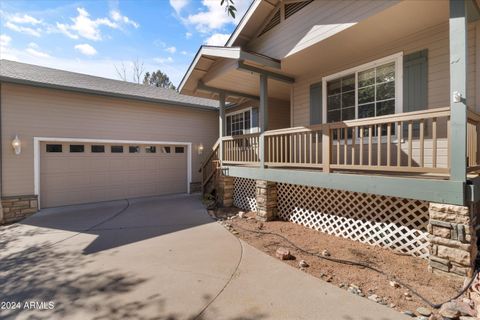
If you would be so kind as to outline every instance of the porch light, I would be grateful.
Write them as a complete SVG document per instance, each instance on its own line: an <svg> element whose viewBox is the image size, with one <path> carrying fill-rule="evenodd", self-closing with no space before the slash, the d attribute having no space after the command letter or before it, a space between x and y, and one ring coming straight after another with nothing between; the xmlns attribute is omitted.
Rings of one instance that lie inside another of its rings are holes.
<svg viewBox="0 0 480 320"><path fill-rule="evenodd" d="M202 155L203 153L204 148L203 144L199 144L198 146L198 150L197 150L199 155Z"/></svg>
<svg viewBox="0 0 480 320"><path fill-rule="evenodd" d="M14 139L12 141L12 146L14 150L16 155L20 155L21 151L21 142L17 134Z"/></svg>

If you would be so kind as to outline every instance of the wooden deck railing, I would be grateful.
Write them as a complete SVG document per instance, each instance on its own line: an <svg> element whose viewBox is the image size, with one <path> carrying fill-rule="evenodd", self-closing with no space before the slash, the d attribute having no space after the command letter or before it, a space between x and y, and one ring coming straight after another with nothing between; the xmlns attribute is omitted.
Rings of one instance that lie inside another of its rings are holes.
<svg viewBox="0 0 480 320"><path fill-rule="evenodd" d="M254 164L260 162L259 153L259 133L254 133L250 134L235 136L225 137L222 139L223 145L223 163L230 164Z"/></svg>
<svg viewBox="0 0 480 320"><path fill-rule="evenodd" d="M467 141L467 164L468 162L467 172L480 171L480 136L480 114L470 110L468 112Z"/></svg>
<svg viewBox="0 0 480 320"><path fill-rule="evenodd" d="M201 165L200 170L202 174L202 194L206 185L210 180L214 178L217 173L217 169L219 168L219 146L220 140L219 138L212 148L211 152L206 159Z"/></svg>

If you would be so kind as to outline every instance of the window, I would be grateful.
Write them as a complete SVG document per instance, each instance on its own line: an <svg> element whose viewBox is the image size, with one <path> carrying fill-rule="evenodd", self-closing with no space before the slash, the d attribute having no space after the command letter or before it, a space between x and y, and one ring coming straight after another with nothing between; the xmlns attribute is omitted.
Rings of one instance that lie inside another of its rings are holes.
<svg viewBox="0 0 480 320"><path fill-rule="evenodd" d="M175 153L184 153L184 147L175 147Z"/></svg>
<svg viewBox="0 0 480 320"><path fill-rule="evenodd" d="M226 116L226 132L227 136L238 135L250 133L252 118L252 112L251 108L247 110L242 110L238 112L232 113Z"/></svg>
<svg viewBox="0 0 480 320"><path fill-rule="evenodd" d="M46 147L46 152L51 153L55 153L60 152L61 154L62 150L62 144L47 144Z"/></svg>
<svg viewBox="0 0 480 320"><path fill-rule="evenodd" d="M156 147L154 146L148 146L146 147L145 148L145 152L148 153L156 153Z"/></svg>
<svg viewBox="0 0 480 320"><path fill-rule="evenodd" d="M161 152L164 153L171 153L171 148L168 146L164 147L162 147Z"/></svg>
<svg viewBox="0 0 480 320"><path fill-rule="evenodd" d="M138 146L129 146L129 153L140 153L140 147Z"/></svg>
<svg viewBox="0 0 480 320"><path fill-rule="evenodd" d="M70 145L69 150L72 153L83 153L84 151L84 145Z"/></svg>
<svg viewBox="0 0 480 320"><path fill-rule="evenodd" d="M400 82L402 66L402 54L396 54L356 68L327 77L323 79L323 89L325 94L324 103L324 114L325 122L333 122L344 121L359 118L373 117L401 112L401 94L402 90Z"/></svg>
<svg viewBox="0 0 480 320"><path fill-rule="evenodd" d="M105 146L103 145L92 145L91 148L91 152L94 153L104 153L105 151Z"/></svg>
<svg viewBox="0 0 480 320"><path fill-rule="evenodd" d="M123 146L111 146L111 153L123 153Z"/></svg>

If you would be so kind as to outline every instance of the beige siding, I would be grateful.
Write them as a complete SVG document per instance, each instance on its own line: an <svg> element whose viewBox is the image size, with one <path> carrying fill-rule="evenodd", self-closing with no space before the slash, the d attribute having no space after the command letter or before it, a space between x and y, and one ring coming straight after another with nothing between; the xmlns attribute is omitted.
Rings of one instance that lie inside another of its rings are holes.
<svg viewBox="0 0 480 320"><path fill-rule="evenodd" d="M448 106L450 101L449 92L449 47L448 22L419 32L394 42L388 43L384 46L380 48L375 48L370 55L359 56L353 61L340 61L334 66L323 74L319 74L311 76L298 77L293 89L293 126L309 125L309 91L310 85L321 81L323 77L384 57L399 52L407 54L428 48L428 108L435 108ZM468 99L473 104L475 100L475 79L476 81L475 48L476 30L474 24L470 24L468 37L469 43L469 66Z"/></svg>
<svg viewBox="0 0 480 320"><path fill-rule="evenodd" d="M127 140L192 142L192 182L200 181L201 177L197 170L218 136L218 121L216 112L136 101L26 86L1 83L2 130L2 142L3 196L34 193L34 174L33 137L50 137L73 138ZM14 155L10 142L17 133L22 141L22 153L18 156ZM206 150L203 155L198 155L197 150L199 144L203 144Z"/></svg>
<svg viewBox="0 0 480 320"><path fill-rule="evenodd" d="M280 59L306 48L356 24L360 21L372 16L385 9L398 3L398 1L382 0L345 0L341 1L321 0L316 0L300 11L296 13L280 24L260 37L253 40L247 45L249 49L275 58Z"/></svg>

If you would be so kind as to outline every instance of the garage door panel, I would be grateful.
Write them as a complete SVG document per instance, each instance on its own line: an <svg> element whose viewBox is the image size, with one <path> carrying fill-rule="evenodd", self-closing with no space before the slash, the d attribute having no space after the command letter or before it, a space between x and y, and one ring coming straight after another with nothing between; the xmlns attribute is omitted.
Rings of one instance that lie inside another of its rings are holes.
<svg viewBox="0 0 480 320"><path fill-rule="evenodd" d="M111 145L105 143L105 152L91 153L91 145L85 144L83 153L70 152L69 143L63 143L63 152L46 152L46 143L42 143L40 177L41 207L49 207L73 204L120 199L130 197L137 197L187 192L187 162L186 153L175 153L175 147L170 147L171 153L163 153L160 145L156 146L156 153L146 153L145 146L141 146L140 153L130 153L127 145L123 145L123 153L111 153Z"/></svg>

